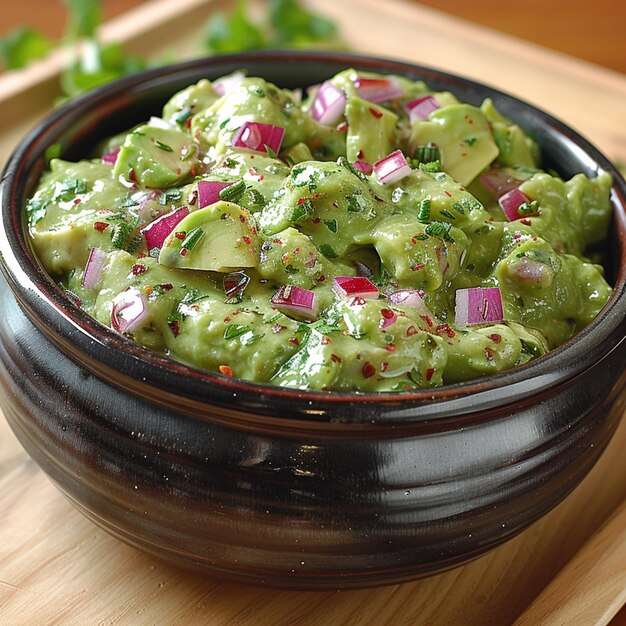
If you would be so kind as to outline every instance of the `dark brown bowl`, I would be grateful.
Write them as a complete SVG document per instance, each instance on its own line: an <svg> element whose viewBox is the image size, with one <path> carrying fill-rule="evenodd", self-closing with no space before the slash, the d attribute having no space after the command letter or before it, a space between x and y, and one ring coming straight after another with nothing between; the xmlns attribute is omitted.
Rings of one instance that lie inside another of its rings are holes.
<svg viewBox="0 0 626 626"><path fill-rule="evenodd" d="M507 540L552 508L578 484L599 457L617 425L626 400L626 185L607 159L572 130L526 103L468 80L403 63L331 53L265 52L205 59L147 72L110 85L60 108L22 142L4 170L1 191L0 377L2 409L23 446L73 503L93 521L126 542L176 564L218 573L240 581L296 588L339 588L400 582L455 566ZM99 140L156 113L173 92L203 77L213 78L240 68L289 88L315 83L348 66L424 79L435 89L449 89L472 104L489 95L503 112L533 134L542 146L546 164L568 177L579 171L591 175L608 170L614 177L610 277L616 289L600 316L573 340L529 364L492 377L433 390L392 394L326 394L257 385L194 369L147 350L94 321L70 301L41 268L26 237L24 206L45 166L45 149L58 142L66 158L80 158Z"/></svg>

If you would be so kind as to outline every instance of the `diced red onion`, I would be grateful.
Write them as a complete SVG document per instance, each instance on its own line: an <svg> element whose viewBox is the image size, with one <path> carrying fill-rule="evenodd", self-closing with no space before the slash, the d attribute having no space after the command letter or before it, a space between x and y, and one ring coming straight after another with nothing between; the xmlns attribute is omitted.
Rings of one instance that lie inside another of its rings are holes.
<svg viewBox="0 0 626 626"><path fill-rule="evenodd" d="M360 261L354 260L352 263L356 270L358 276L363 277L371 278L373 274L372 270L366 265Z"/></svg>
<svg viewBox="0 0 626 626"><path fill-rule="evenodd" d="M220 200L220 191L225 188L233 184L233 182L209 181L202 180L197 182L198 196L198 208L202 208L210 205Z"/></svg>
<svg viewBox="0 0 626 626"><path fill-rule="evenodd" d="M431 112L432 112L440 108L440 105L436 98L430 95L427 95L410 101L404 105L409 115L410 121L419 120L427 120Z"/></svg>
<svg viewBox="0 0 626 626"><path fill-rule="evenodd" d="M365 276L341 276L333 279L332 290L338 295L342 297L359 297L369 299L377 299L379 296L379 289Z"/></svg>
<svg viewBox="0 0 626 626"><path fill-rule="evenodd" d="M479 179L487 190L489 191L494 198L498 198L509 191L519 186L522 181L513 177L501 169L502 168L493 167L480 175Z"/></svg>
<svg viewBox="0 0 626 626"><path fill-rule="evenodd" d="M223 288L228 299L233 298L240 298L240 297L250 281L250 277L242 271L238 271L234 272L230 272L224 275L223 280Z"/></svg>
<svg viewBox="0 0 626 626"><path fill-rule="evenodd" d="M145 319L147 312L146 302L142 294L138 289L131 287L122 292L115 297L112 304L111 317L111 325L114 330L121 333L129 332L136 327Z"/></svg>
<svg viewBox="0 0 626 626"><path fill-rule="evenodd" d="M111 165L115 165L118 155L120 151L120 147L117 147L110 152L102 155L101 158L102 163L105 163Z"/></svg>
<svg viewBox="0 0 626 626"><path fill-rule="evenodd" d="M277 309L286 314L291 314L299 318L313 320L317 319L319 306L315 292L292 285L283 285L272 297L270 301Z"/></svg>
<svg viewBox="0 0 626 626"><path fill-rule="evenodd" d="M498 202L502 210L509 221L513 221L523 217L519 214L518 209L520 205L530 202L530 199L517 187L510 190L499 197Z"/></svg>
<svg viewBox="0 0 626 626"><path fill-rule="evenodd" d="M420 290L406 289L402 289L393 292L388 295L388 302L392 305L408 306L414 309L421 315L426 315L430 317L433 317L431 312L423 299L424 295L424 292Z"/></svg>
<svg viewBox="0 0 626 626"><path fill-rule="evenodd" d="M213 90L221 96L222 96L229 91L239 84L244 79L245 75L241 72L236 72L232 74L218 79L212 83Z"/></svg>
<svg viewBox="0 0 626 626"><path fill-rule="evenodd" d="M373 170L380 182L384 184L389 184L400 180L411 173L411 169L404 155L400 150L396 150L373 164Z"/></svg>
<svg viewBox="0 0 626 626"><path fill-rule="evenodd" d="M267 152L266 147L270 148L274 153L278 153L286 130L282 127L255 122L245 122L238 130L233 138L232 145L236 147L248 148L248 149L261 152Z"/></svg>
<svg viewBox="0 0 626 626"><path fill-rule="evenodd" d="M82 286L87 289L95 287L101 278L103 269L108 256L108 252L96 247L92 247L89 254L84 270L82 281Z"/></svg>
<svg viewBox="0 0 626 626"><path fill-rule="evenodd" d="M352 166L357 170L363 173L368 175L372 173L373 169L372 165L366 162L357 160L352 163Z"/></svg>
<svg viewBox="0 0 626 626"><path fill-rule="evenodd" d="M375 103L391 100L400 97L404 95L404 90L395 78L372 78L358 77L354 82L355 87L362 98L370 102Z"/></svg>
<svg viewBox="0 0 626 626"><path fill-rule="evenodd" d="M189 214L187 207L180 207L160 217L153 221L140 231L145 237L147 247L149 251L155 249L160 249L168 235L170 234L177 224Z"/></svg>
<svg viewBox="0 0 626 626"><path fill-rule="evenodd" d="M323 124L332 126L338 122L344 114L346 102L346 96L342 91L333 85L329 80L322 84L318 90L311 106L311 116L317 121Z"/></svg>
<svg viewBox="0 0 626 626"><path fill-rule="evenodd" d="M397 321L398 317L396 313L391 309L381 309L381 321L379 325L381 329L385 329L392 325Z"/></svg>
<svg viewBox="0 0 626 626"><path fill-rule="evenodd" d="M501 293L499 287L487 288L475 287L477 288L460 289L456 291L455 298L455 320L457 325L461 327L491 322L498 322L503 320L503 310Z"/></svg>

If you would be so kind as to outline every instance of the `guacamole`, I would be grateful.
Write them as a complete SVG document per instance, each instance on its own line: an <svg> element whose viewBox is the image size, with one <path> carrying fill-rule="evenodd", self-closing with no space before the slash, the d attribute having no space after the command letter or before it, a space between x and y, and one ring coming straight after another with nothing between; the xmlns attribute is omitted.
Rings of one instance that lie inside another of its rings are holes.
<svg viewBox="0 0 626 626"><path fill-rule="evenodd" d="M611 293L600 266L587 257L589 246L605 238L611 217L609 174L590 179L580 173L569 180L542 170L536 141L486 100L479 107L459 101L452 93L432 91L425 83L347 69L303 94L239 73L213 81L202 80L171 97L161 114L101 144L91 158L74 163L54 158L27 206L30 237L39 261L78 305L94 318L148 348L197 367L254 382L304 389L343 391L400 391L437 386L492 374L523 364L565 342L595 318Z"/></svg>

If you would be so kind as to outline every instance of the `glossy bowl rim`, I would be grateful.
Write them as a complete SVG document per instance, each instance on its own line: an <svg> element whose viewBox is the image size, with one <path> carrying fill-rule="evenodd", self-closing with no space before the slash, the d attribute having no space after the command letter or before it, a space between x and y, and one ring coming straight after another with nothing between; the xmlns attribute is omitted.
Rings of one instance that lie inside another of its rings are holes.
<svg viewBox="0 0 626 626"><path fill-rule="evenodd" d="M306 391L230 378L180 362L143 347L98 322L73 304L41 267L33 254L26 236L23 209L12 213L13 199L26 185L25 164L41 159L59 127L93 107L103 106L110 97L134 89L140 92L202 70L217 77L216 68L228 65L241 67L248 63L293 63L340 64L389 73L413 74L428 82L444 81L449 88L472 92L508 102L540 120L554 133L581 151L597 173L607 171L613 176L612 203L622 260L626 254L626 183L608 159L585 139L562 122L536 107L497 89L450 73L397 60L335 52L263 51L203 58L145 71L116 81L66 104L37 125L14 152L5 166L0 187L3 218L0 230L0 268L27 317L57 345L92 371L125 388L124 380L133 379L136 394L174 406L181 397L191 400L190 410L196 411L204 405L217 405L226 409L235 402L239 411L282 421L332 424L338 421L351 424L420 423L452 415L474 414L525 401L535 393L567 383L623 344L626 337L626 262L618 267L613 293L601 313L583 330L563 345L524 365L493 375L435 388L401 392L328 392ZM228 417L237 419L237 411Z"/></svg>

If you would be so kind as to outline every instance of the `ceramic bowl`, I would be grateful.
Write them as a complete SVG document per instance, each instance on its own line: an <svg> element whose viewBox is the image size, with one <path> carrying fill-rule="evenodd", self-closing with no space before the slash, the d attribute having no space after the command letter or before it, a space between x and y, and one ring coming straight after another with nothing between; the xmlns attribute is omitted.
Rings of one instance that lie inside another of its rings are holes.
<svg viewBox="0 0 626 626"><path fill-rule="evenodd" d="M23 140L5 168L2 184L0 335L1 404L6 417L25 449L80 511L119 539L168 561L245 582L308 589L354 587L400 582L456 566L504 542L546 513L575 488L600 456L624 411L626 391L626 185L605 157L571 129L527 104L482 85L441 72L404 63L332 53L264 52L204 59L155 70L121 80L60 108ZM598 318L571 341L531 363L496 376L430 390L395 394L317 393L258 385L191 368L141 347L94 321L75 306L42 270L26 237L24 206L44 168L46 149L58 143L65 158L80 158L101 139L156 114L171 94L203 77L213 78L243 68L289 89L316 83L349 66L426 80L436 90L448 89L472 104L490 96L502 112L533 134L542 146L545 165L568 177L580 171L592 176L605 169L615 176L609 276L616 290Z"/></svg>

